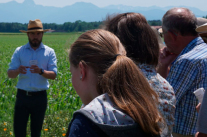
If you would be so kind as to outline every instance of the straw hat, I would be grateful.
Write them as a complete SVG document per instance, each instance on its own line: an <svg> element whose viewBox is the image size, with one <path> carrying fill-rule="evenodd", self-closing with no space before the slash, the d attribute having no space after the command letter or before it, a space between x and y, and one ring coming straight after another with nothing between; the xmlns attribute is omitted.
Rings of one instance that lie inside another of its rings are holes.
<svg viewBox="0 0 207 137"><path fill-rule="evenodd" d="M202 33L207 33L207 23L206 23L202 25L197 27L196 30L197 32Z"/></svg>
<svg viewBox="0 0 207 137"><path fill-rule="evenodd" d="M43 26L41 21L38 19L34 20L30 20L28 26L28 30L26 30L28 31L22 30L19 31L25 33L30 32L34 32L38 31L45 32L50 30L52 29L47 29L43 30Z"/></svg>
<svg viewBox="0 0 207 137"><path fill-rule="evenodd" d="M205 18L197 17L197 26L200 26L206 23L207 23L207 19Z"/></svg>
<svg viewBox="0 0 207 137"><path fill-rule="evenodd" d="M159 34L160 33L163 33L163 31L161 27L160 29L158 29Z"/></svg>

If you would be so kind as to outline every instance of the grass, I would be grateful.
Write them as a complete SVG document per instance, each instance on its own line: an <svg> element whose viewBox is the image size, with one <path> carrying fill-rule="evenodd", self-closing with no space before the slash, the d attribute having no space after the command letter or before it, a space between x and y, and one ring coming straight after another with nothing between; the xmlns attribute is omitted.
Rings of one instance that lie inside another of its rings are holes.
<svg viewBox="0 0 207 137"><path fill-rule="evenodd" d="M68 59L68 55L67 51L72 43L82 34L80 33L45 33L43 37L43 43L54 49L57 57L58 74L56 80L49 80L50 84L50 88L47 90L48 96L48 105L44 122L43 126L42 135L44 137L48 137L52 136L56 137L65 136L66 131L71 118L74 111L80 108L81 104L82 104L80 99L77 95L72 86L71 79L71 74L69 70L70 65ZM15 88L18 79L9 79L7 75L7 70L13 54L16 48L27 43L28 41L27 35L23 33L0 33L0 94L0 136L3 137L9 136L13 136L13 117L16 94L16 88ZM28 128L27 132L28 136L30 135L29 122L28 124Z"/></svg>

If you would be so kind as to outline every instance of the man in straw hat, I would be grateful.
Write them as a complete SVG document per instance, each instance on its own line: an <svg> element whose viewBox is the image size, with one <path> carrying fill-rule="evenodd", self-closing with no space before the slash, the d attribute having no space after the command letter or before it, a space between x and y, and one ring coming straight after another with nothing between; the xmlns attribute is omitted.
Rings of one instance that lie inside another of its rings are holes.
<svg viewBox="0 0 207 137"><path fill-rule="evenodd" d="M165 13L162 20L162 28L164 36L166 47L161 50L160 57L160 62L158 67L158 71L161 75L167 79L174 89L176 97L176 101L175 120L173 130L173 137L194 137L196 130L196 124L198 115L195 108L198 101L193 93L197 89L202 87L207 91L207 45L198 34L195 30L197 26L197 19L193 13L189 9L185 8L172 8Z"/></svg>
<svg viewBox="0 0 207 137"><path fill-rule="evenodd" d="M29 42L27 44L17 48L16 49L11 59L11 62L9 66L8 73L8 78L16 78L18 75L17 91L15 107L14 116L14 133L16 137L26 137L26 131L29 115L31 120L31 137L39 137L41 133L42 126L47 105L47 95L46 91L49 87L48 79L55 79L57 74L57 62L55 53L53 49L47 46L42 43L43 32L48 31L50 29L44 30L43 25L39 19L34 20L30 20L28 26L28 31L20 30L22 32L27 33L28 38Z"/></svg>

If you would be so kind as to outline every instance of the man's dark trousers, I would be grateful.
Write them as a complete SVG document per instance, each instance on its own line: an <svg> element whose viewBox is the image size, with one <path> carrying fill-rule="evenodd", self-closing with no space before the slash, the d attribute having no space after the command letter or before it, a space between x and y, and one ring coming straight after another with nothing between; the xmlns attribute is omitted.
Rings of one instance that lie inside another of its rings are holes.
<svg viewBox="0 0 207 137"><path fill-rule="evenodd" d="M19 89L17 92L15 108L14 117L14 131L15 137L26 137L26 134L27 124L29 116L30 116L31 124L30 126L31 130L31 137L40 137L46 109L47 107L47 95L46 91L40 91L38 92L42 94L26 95L28 94L24 92L20 92Z"/></svg>

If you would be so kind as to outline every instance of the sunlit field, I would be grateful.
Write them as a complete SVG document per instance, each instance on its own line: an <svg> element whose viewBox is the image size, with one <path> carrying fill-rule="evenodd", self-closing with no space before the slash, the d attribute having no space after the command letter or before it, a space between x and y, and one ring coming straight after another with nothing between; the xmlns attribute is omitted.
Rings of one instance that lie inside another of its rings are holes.
<svg viewBox="0 0 207 137"><path fill-rule="evenodd" d="M67 50L70 46L82 33L45 33L43 37L43 43L54 49L57 57L58 75L55 80L50 80L50 87L47 91L48 95L48 105L44 122L42 132L42 137L58 137L65 136L66 131L71 118L74 111L80 108L81 104L81 100L80 99L75 92L72 86L71 79L71 74L69 70L70 65L68 59L68 55ZM28 39L25 33L0 33L0 136L3 137L9 136L13 136L13 117L16 94L16 88L15 88L18 79L9 79L7 76L7 72L8 66L11 60L12 55L16 48L27 43ZM29 122L27 131L28 137L29 137L30 133Z"/></svg>

